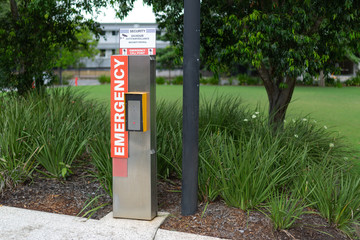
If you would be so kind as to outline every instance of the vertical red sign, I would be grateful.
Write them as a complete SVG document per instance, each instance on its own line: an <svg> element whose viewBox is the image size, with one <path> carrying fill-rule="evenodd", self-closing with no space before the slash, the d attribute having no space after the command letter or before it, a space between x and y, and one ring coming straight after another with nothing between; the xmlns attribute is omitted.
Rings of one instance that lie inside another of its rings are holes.
<svg viewBox="0 0 360 240"><path fill-rule="evenodd" d="M128 158L128 133L125 129L125 93L128 92L128 56L112 56L111 59L111 158Z"/></svg>

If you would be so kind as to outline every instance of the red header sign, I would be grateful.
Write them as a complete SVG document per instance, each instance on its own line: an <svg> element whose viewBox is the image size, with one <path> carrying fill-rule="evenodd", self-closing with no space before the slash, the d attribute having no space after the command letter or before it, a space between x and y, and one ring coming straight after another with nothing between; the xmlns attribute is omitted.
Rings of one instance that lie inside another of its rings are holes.
<svg viewBox="0 0 360 240"><path fill-rule="evenodd" d="M125 129L125 93L128 92L128 56L112 56L111 59L111 158L128 158L128 133Z"/></svg>
<svg viewBox="0 0 360 240"><path fill-rule="evenodd" d="M156 48L120 48L120 55L156 55Z"/></svg>

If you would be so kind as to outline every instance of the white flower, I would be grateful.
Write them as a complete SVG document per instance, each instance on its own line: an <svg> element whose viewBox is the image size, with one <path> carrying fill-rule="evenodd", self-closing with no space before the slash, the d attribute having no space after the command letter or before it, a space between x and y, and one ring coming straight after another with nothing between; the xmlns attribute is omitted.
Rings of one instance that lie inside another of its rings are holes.
<svg viewBox="0 0 360 240"><path fill-rule="evenodd" d="M255 114L253 115L252 116L253 119L257 117L256 116Z"/></svg>
<svg viewBox="0 0 360 240"><path fill-rule="evenodd" d="M248 119L244 119L244 122L248 122Z"/></svg>
<svg viewBox="0 0 360 240"><path fill-rule="evenodd" d="M302 121L306 122L308 120L305 118L303 118Z"/></svg>
<svg viewBox="0 0 360 240"><path fill-rule="evenodd" d="M256 115L260 114L258 113L260 112L255 112Z"/></svg>
<svg viewBox="0 0 360 240"><path fill-rule="evenodd" d="M317 123L317 121L315 120L312 121L315 123Z"/></svg>
<svg viewBox="0 0 360 240"><path fill-rule="evenodd" d="M344 160L348 160L348 157L344 157Z"/></svg>
<svg viewBox="0 0 360 240"><path fill-rule="evenodd" d="M294 119L292 119L292 122L295 123L297 121Z"/></svg>
<svg viewBox="0 0 360 240"><path fill-rule="evenodd" d="M293 136L296 138L298 138L298 135L296 134Z"/></svg>
<svg viewBox="0 0 360 240"><path fill-rule="evenodd" d="M334 147L334 143L330 143L329 146L330 148Z"/></svg>
<svg viewBox="0 0 360 240"><path fill-rule="evenodd" d="M327 126L324 126L324 129L328 129Z"/></svg>

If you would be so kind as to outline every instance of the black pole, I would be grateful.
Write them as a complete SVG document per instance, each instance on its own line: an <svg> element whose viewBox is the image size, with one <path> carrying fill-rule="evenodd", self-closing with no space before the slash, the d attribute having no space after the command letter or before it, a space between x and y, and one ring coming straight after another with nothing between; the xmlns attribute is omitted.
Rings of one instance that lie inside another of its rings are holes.
<svg viewBox="0 0 360 240"><path fill-rule="evenodd" d="M197 210L198 173L198 145L199 105L199 73L200 63L199 59L200 53L200 0L184 0L184 42L183 79L184 77L183 86L183 148L182 171L182 198L181 211L183 216L195 214Z"/></svg>

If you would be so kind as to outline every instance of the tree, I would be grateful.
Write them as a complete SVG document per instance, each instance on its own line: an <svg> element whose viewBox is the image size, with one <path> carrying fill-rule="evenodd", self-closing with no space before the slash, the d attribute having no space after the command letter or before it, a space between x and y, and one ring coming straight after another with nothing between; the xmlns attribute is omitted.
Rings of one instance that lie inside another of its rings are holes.
<svg viewBox="0 0 360 240"><path fill-rule="evenodd" d="M100 52L97 48L98 40L95 38L94 40L93 34L87 29L85 29L80 32L76 33L75 36L78 41L78 46L72 49L64 48L60 48L56 62L53 66L59 69L60 85L62 82L62 70L70 67L75 68L79 68L85 65L80 62L81 58L87 57L88 58L92 58ZM79 72L80 74L80 69Z"/></svg>
<svg viewBox="0 0 360 240"><path fill-rule="evenodd" d="M0 0L0 4L1 8L0 13L0 87L16 88L19 94L22 95L30 89L34 78L35 78L37 87L43 85L43 73L51 70L56 65L60 50L65 50L72 51L81 48L87 49L91 42L80 42L78 35L85 29L90 30L97 38L101 32L100 25L91 19L85 19L83 14L90 14L110 4L117 8L119 17L124 17L131 10L134 0L120 0L116 1L110 0L39 0L35 1L29 0Z"/></svg>
<svg viewBox="0 0 360 240"><path fill-rule="evenodd" d="M175 69L177 67L181 64L181 57L179 57L179 55L178 51L175 46L170 45L165 48L161 49L157 49L157 53L156 60L158 67L162 69L168 69L169 73L169 82L171 78L171 70Z"/></svg>
<svg viewBox="0 0 360 240"><path fill-rule="evenodd" d="M58 58L55 64L55 67L59 67L64 68L73 67L77 66L81 58L87 57L89 58L93 58L97 53L98 55L99 51L96 47L97 47L98 41L96 38L94 40L93 34L87 29L84 30L75 34L75 36L78 42L78 47L77 45L75 49L71 49L65 48L60 49Z"/></svg>
<svg viewBox="0 0 360 240"><path fill-rule="evenodd" d="M339 1L335 0L286 0L254 0L250 1L236 0L202 0L201 5L201 29L202 61L207 63L213 70L233 62L240 62L249 61L257 69L266 89L269 102L269 122L276 129L282 126L286 111L292 97L297 77L306 74L317 76L322 69L325 74L336 71L335 63L342 60L348 52L359 52L360 34L360 0ZM153 4L153 8L160 26L166 29L168 38L175 44L182 44L183 8L183 2L174 0L168 1L146 0L147 4Z"/></svg>

